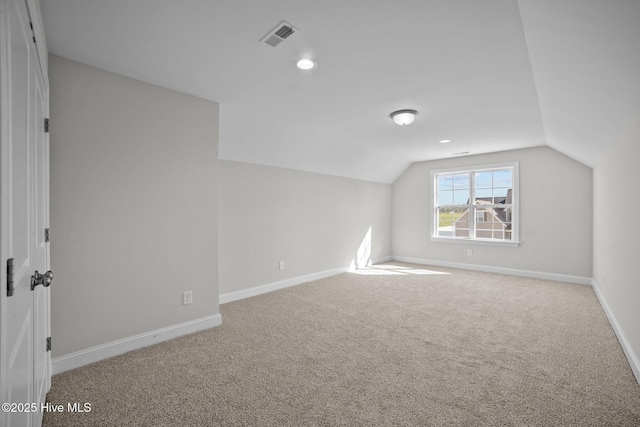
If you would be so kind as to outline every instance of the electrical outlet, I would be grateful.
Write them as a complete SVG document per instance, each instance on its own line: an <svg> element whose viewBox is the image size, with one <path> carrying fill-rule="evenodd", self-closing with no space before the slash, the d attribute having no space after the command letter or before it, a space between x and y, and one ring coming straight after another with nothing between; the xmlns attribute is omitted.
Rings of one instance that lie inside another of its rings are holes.
<svg viewBox="0 0 640 427"><path fill-rule="evenodd" d="M474 255L473 254L473 253L472 249L468 249L467 251L467 255L470 256Z"/></svg>
<svg viewBox="0 0 640 427"><path fill-rule="evenodd" d="M192 291L185 291L187 292L183 292L183 305L187 305L192 304L193 300Z"/></svg>
<svg viewBox="0 0 640 427"><path fill-rule="evenodd" d="M285 268L284 261L280 261L279 264L279 270L284 270Z"/></svg>

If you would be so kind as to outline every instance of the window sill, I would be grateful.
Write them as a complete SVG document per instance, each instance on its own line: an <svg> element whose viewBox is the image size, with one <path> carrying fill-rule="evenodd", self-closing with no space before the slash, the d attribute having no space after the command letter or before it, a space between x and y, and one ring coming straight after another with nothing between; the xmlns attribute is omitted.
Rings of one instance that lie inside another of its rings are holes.
<svg viewBox="0 0 640 427"><path fill-rule="evenodd" d="M517 247L522 243L517 241L502 241L479 239L459 238L437 237L431 236L430 239L433 242L444 242L449 243L468 244L477 245L494 246L513 247Z"/></svg>

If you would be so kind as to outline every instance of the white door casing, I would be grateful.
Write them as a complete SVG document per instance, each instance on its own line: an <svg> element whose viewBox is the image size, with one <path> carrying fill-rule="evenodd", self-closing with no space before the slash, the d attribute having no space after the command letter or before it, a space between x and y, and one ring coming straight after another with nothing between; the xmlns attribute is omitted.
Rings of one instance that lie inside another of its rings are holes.
<svg viewBox="0 0 640 427"><path fill-rule="evenodd" d="M49 335L50 325L49 314L50 290L41 285L32 290L31 277L37 271L44 274L49 268L49 246L44 237L44 229L49 227L49 154L48 137L44 129L44 120L48 113L48 91L47 82L36 46L29 11L33 12L33 3L22 0L0 0L0 190L2 278L0 293L0 403L10 403L9 412L0 411L0 426L40 426L43 414L40 409L50 385L50 354L46 348L46 339ZM13 292L9 295L7 259L13 259Z"/></svg>
<svg viewBox="0 0 640 427"><path fill-rule="evenodd" d="M43 274L49 270L48 244L45 238L45 229L49 229L49 152L48 137L44 125L47 114L48 99L43 75L39 65L32 74L32 81L29 87L35 90L30 98L33 102L33 113L29 116L34 118L31 128L34 134L33 171L30 175L34 180L32 188L32 198L34 217L33 263L36 270ZM46 343L49 336L49 329L50 317L49 310L50 288L40 285L33 290L34 348L34 402L44 402L49 388L50 378L50 353L47 349ZM36 62L38 58L35 49L31 49L31 54ZM40 421L43 411L39 411Z"/></svg>

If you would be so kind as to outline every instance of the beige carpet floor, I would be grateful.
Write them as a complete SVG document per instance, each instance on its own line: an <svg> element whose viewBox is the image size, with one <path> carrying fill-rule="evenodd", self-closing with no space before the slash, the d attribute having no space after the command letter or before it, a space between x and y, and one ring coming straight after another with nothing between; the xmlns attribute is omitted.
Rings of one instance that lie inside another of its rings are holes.
<svg viewBox="0 0 640 427"><path fill-rule="evenodd" d="M390 263L358 273L348 273L220 306L224 325L149 347L54 376L48 399L52 404L91 403L91 413L45 413L44 426L580 426L640 426L640 388L592 289L587 286L436 267Z"/></svg>

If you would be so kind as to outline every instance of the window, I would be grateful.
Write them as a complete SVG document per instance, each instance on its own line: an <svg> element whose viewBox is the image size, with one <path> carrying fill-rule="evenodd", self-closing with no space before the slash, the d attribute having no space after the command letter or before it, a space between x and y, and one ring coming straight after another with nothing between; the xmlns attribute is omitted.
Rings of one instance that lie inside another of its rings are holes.
<svg viewBox="0 0 640 427"><path fill-rule="evenodd" d="M472 242L513 246L518 246L518 162L512 163L431 171L431 187L433 191L433 207L431 211L431 240Z"/></svg>

